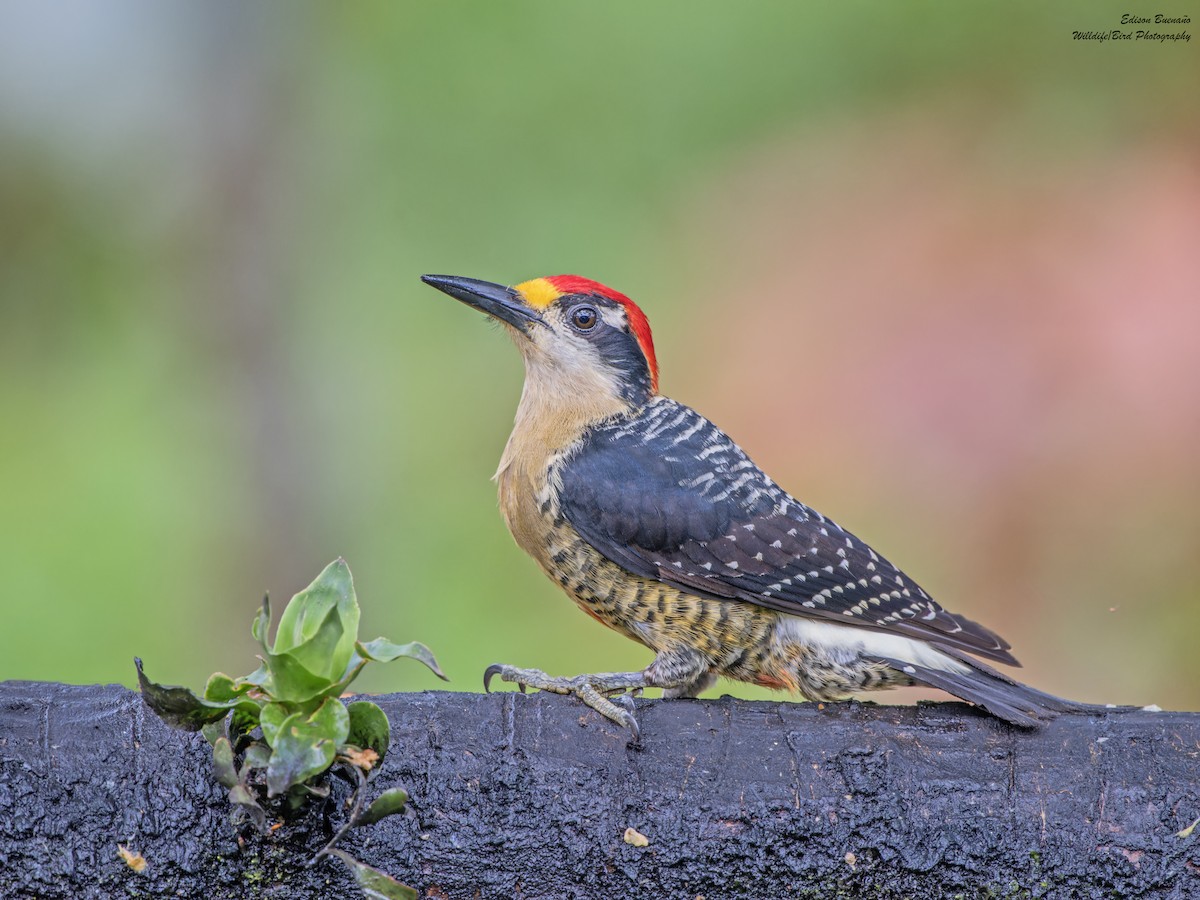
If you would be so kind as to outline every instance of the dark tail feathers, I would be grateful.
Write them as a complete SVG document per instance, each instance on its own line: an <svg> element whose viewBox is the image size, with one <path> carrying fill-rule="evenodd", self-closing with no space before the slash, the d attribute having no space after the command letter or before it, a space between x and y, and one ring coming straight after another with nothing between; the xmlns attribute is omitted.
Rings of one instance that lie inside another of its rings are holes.
<svg viewBox="0 0 1200 900"><path fill-rule="evenodd" d="M1033 728L1064 713L1107 712L1112 708L1066 700L1022 684L964 654L942 650L970 667L963 674L919 666L893 659L881 658L881 661L909 675L919 684L939 689L978 706L990 713L1016 726Z"/></svg>

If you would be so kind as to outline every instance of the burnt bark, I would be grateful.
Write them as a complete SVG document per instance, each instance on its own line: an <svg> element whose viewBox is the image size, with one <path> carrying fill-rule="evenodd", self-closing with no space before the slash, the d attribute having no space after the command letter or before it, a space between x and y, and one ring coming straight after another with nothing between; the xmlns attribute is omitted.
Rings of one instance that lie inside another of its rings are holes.
<svg viewBox="0 0 1200 900"><path fill-rule="evenodd" d="M631 748L625 732L567 697L505 693L491 696L437 692L376 697L393 723L393 745L372 788L405 787L416 813L350 832L343 847L435 898L915 898L965 897L1200 898L1200 831L1178 836L1200 813L1200 713L1128 712L1065 716L1035 732L1021 731L955 703L902 707L738 701L638 701L643 745ZM211 779L209 749L200 736L170 730L125 687L0 683L0 896L7 898L356 898L361 896L337 860L303 866L340 823L343 789L267 837L233 826L224 793ZM118 843L142 855L148 865L138 875L118 857ZM649 839L643 848L623 840L628 827Z"/></svg>

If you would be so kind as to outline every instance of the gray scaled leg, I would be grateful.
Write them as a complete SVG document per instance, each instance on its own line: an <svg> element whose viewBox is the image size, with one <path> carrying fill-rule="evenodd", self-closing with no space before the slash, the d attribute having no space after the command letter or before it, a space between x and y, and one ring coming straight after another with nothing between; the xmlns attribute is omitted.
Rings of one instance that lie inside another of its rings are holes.
<svg viewBox="0 0 1200 900"><path fill-rule="evenodd" d="M704 691L714 686L718 679L717 672L709 670L705 672L693 681L687 684L665 689L663 693L664 699L688 698L694 698Z"/></svg>
<svg viewBox="0 0 1200 900"><path fill-rule="evenodd" d="M678 691L687 689L707 679L708 662L693 650L684 649L660 652L648 668L639 672L585 674L572 677L553 677L538 669L525 669L503 664L490 665L484 673L484 687L487 692L492 677L498 676L504 681L517 684L523 692L528 687L561 694L572 694L607 718L631 730L634 743L639 739L639 728L632 709L618 706L612 695L619 695L630 707L626 692L637 692L648 687L663 688L666 696L686 696Z"/></svg>

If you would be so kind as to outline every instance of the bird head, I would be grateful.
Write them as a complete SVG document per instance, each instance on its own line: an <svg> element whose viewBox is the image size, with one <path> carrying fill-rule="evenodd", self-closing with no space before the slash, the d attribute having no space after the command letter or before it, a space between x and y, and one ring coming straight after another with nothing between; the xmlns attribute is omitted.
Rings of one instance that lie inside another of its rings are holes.
<svg viewBox="0 0 1200 900"><path fill-rule="evenodd" d="M651 331L645 315L630 298L593 280L571 274L538 278L510 287L474 279L452 276L424 275L422 281L502 322L525 357L527 380L554 387L566 397L574 392L598 392L625 406L641 406L658 391L658 372Z"/></svg>

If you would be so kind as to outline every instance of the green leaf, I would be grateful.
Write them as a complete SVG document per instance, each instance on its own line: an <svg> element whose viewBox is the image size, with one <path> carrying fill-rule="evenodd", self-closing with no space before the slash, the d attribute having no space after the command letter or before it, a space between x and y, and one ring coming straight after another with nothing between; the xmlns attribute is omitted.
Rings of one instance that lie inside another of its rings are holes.
<svg viewBox="0 0 1200 900"><path fill-rule="evenodd" d="M255 741L246 748L240 773L244 777L250 770L266 768L269 764L271 750L265 743Z"/></svg>
<svg viewBox="0 0 1200 900"><path fill-rule="evenodd" d="M267 651L271 650L268 644L270 621L271 617L269 595L265 595L258 614L252 623L251 636Z"/></svg>
<svg viewBox="0 0 1200 900"><path fill-rule="evenodd" d="M234 756L232 747L228 739L220 736L215 743L213 749L213 770L214 776L218 782L227 788L232 788L240 782L234 764Z"/></svg>
<svg viewBox="0 0 1200 900"><path fill-rule="evenodd" d="M302 727L303 721L299 714L292 714L282 724L273 742L267 770L268 797L274 797L286 792L295 785L325 770L332 762L337 749L331 742L312 735Z"/></svg>
<svg viewBox="0 0 1200 900"><path fill-rule="evenodd" d="M355 701L347 706L349 717L349 731L345 742L360 748L371 748L377 753L381 764L388 750L390 739L390 725L385 713L374 703L367 701Z"/></svg>
<svg viewBox="0 0 1200 900"><path fill-rule="evenodd" d="M315 785L307 783L302 783L295 786L292 790L299 798L302 802L310 797L327 798L331 792L331 787L327 780L321 784Z"/></svg>
<svg viewBox="0 0 1200 900"><path fill-rule="evenodd" d="M298 713L287 717L279 727L267 770L268 796L276 796L326 770L333 763L337 747L344 743L349 729L349 715L344 705L335 698L328 698L309 718L304 718Z"/></svg>
<svg viewBox="0 0 1200 900"><path fill-rule="evenodd" d="M259 725L260 712L262 704L254 701L243 701L234 708L230 717L228 725L228 734L236 749L253 729Z"/></svg>
<svg viewBox="0 0 1200 900"><path fill-rule="evenodd" d="M142 660L135 658L139 684L144 700L157 715L170 725L188 731L198 731L205 725L223 718L235 702L216 703L205 701L186 688L180 686L160 685L150 681L144 674Z"/></svg>
<svg viewBox="0 0 1200 900"><path fill-rule="evenodd" d="M219 720L204 725L201 729L201 733L209 744L215 746L217 740L225 737L226 733L226 723Z"/></svg>
<svg viewBox="0 0 1200 900"><path fill-rule="evenodd" d="M297 664L309 672L330 682L337 680L345 670L354 650L359 620L359 609L350 571L344 560L339 558L329 565L309 587L294 596L285 609L277 629L272 654L287 655Z"/></svg>
<svg viewBox="0 0 1200 900"><path fill-rule="evenodd" d="M300 703L328 696L341 695L340 684L325 677L313 674L288 654L276 655L268 653L263 660L263 665L242 680L259 688L262 693L274 699L291 703Z"/></svg>
<svg viewBox="0 0 1200 900"><path fill-rule="evenodd" d="M237 784L229 790L228 797L230 802L240 807L254 823L261 833L267 833L266 820L266 814L257 801L253 793L244 784Z"/></svg>
<svg viewBox="0 0 1200 900"><path fill-rule="evenodd" d="M394 788L383 792L379 797L374 800L355 822L355 826L364 826L372 824L388 816L403 812L409 796L403 789Z"/></svg>
<svg viewBox="0 0 1200 900"><path fill-rule="evenodd" d="M349 714L344 704L338 698L327 698L309 718L306 724L323 737L332 741L335 747L345 743L349 728Z"/></svg>
<svg viewBox="0 0 1200 900"><path fill-rule="evenodd" d="M416 890L399 882L380 870L359 861L341 849L332 849L331 853L341 859L351 871L357 884L369 900L418 900L419 895Z"/></svg>
<svg viewBox="0 0 1200 900"><path fill-rule="evenodd" d="M239 700L245 694L252 689L253 685L247 682L239 682L220 672L211 675L206 685L203 698L208 701L222 703Z"/></svg>
<svg viewBox="0 0 1200 900"><path fill-rule="evenodd" d="M260 666L250 674L241 677L240 681L255 687L261 687L269 681L270 677L270 671L262 657L260 655Z"/></svg>
<svg viewBox="0 0 1200 900"><path fill-rule="evenodd" d="M262 688L275 699L296 703L327 695L334 687L334 679L324 674L314 673L290 653L275 655L268 656L266 661L271 673L269 680Z"/></svg>
<svg viewBox="0 0 1200 900"><path fill-rule="evenodd" d="M423 644L419 642L412 642L402 645L398 645L382 637L367 643L358 642L356 646L360 654L368 659L380 662L389 662L402 657L413 658L423 663L431 669L435 675L445 681L449 681L440 668L432 652Z"/></svg>
<svg viewBox="0 0 1200 900"><path fill-rule="evenodd" d="M356 652L352 656L346 670L341 679L336 684L332 686L329 692L329 696L340 696L345 693L349 686L356 678L368 661L362 657Z"/></svg>
<svg viewBox="0 0 1200 900"><path fill-rule="evenodd" d="M227 732L222 722L219 734L227 734L236 753L240 740L258 724L259 712L263 701L245 696L254 686L243 679L235 680L222 673L216 673L210 677L205 689L205 702L217 702L223 704L235 704L232 709ZM215 729L217 724L205 726L205 732L211 743L215 740L217 733L210 737L207 729Z"/></svg>
<svg viewBox="0 0 1200 900"><path fill-rule="evenodd" d="M279 703L268 703L262 709L260 715L260 725L262 729L264 739L269 746L274 747L276 743L278 733L283 724L293 713L285 706Z"/></svg>

